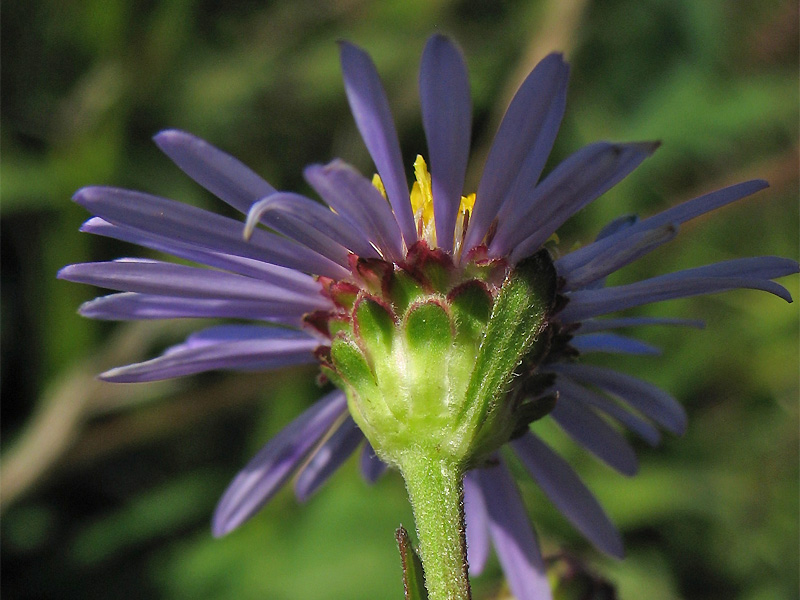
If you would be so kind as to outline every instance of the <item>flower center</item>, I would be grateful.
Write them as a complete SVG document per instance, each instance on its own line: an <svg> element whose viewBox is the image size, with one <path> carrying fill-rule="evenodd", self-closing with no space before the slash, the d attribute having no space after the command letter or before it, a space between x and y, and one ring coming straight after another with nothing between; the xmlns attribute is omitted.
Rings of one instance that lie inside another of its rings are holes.
<svg viewBox="0 0 800 600"><path fill-rule="evenodd" d="M417 155L414 164L415 179L410 194L410 199L415 220L419 239L425 241L429 248L437 248L435 220L431 180L425 160L421 155ZM455 257L460 254L462 242L469 222L469 218L477 196L473 193L466 196L462 195L456 220L454 236L455 244ZM380 178L377 174L373 178L373 185L386 197L385 189Z"/></svg>

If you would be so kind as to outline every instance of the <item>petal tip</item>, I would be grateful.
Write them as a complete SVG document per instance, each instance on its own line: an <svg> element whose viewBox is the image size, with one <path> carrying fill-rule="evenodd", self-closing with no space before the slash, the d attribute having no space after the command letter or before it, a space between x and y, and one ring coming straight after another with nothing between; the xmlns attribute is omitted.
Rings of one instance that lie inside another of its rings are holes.
<svg viewBox="0 0 800 600"><path fill-rule="evenodd" d="M99 186L84 186L76 191L72 196L72 200L78 204L85 207L90 202L97 198L99 189L103 189Z"/></svg>
<svg viewBox="0 0 800 600"><path fill-rule="evenodd" d="M179 129L166 129L159 132L153 136L153 140L159 148L163 149L167 146L173 145L177 142L190 141L196 138L190 134Z"/></svg>
<svg viewBox="0 0 800 600"><path fill-rule="evenodd" d="M610 540L608 544L605 549L606 553L610 556L618 560L624 560L626 555L624 543L618 533L614 539Z"/></svg>
<svg viewBox="0 0 800 600"><path fill-rule="evenodd" d="M97 375L96 378L101 381L112 383L116 383L120 382L121 373L122 369L120 367L116 367L103 372Z"/></svg>
<svg viewBox="0 0 800 600"><path fill-rule="evenodd" d="M631 144L635 148L651 156L662 144L662 140L653 140L649 141L638 142Z"/></svg>
<svg viewBox="0 0 800 600"><path fill-rule="evenodd" d="M342 65L344 68L346 63L350 63L353 61L367 61L371 63L372 60L366 50L354 43L344 39L340 39L336 42L339 48L340 58Z"/></svg>
<svg viewBox="0 0 800 600"><path fill-rule="evenodd" d="M58 270L56 274L56 278L60 280L70 280L70 274L73 269L74 265L68 265Z"/></svg>
<svg viewBox="0 0 800 600"><path fill-rule="evenodd" d="M211 527L211 532L213 537L218 539L227 535L238 527L239 523L230 519L229 515L225 512L221 510L222 505L219 505L212 518Z"/></svg>

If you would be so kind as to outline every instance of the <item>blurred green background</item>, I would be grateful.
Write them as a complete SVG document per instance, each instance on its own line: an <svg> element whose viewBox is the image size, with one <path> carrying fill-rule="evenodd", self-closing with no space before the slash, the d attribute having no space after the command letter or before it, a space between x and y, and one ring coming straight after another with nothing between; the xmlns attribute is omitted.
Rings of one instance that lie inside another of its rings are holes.
<svg viewBox="0 0 800 600"><path fill-rule="evenodd" d="M344 37L369 49L385 81L408 162L425 148L416 93L416 70L425 38L436 29L457 37L468 58L475 106L473 190L486 149L511 94L536 61L551 50L564 50L573 66L568 108L552 162L594 140L661 139L664 145L635 174L568 223L561 236L565 248L593 236L605 222L624 212L651 213L714 188L757 176L771 180L771 189L684 227L678 240L619 274L612 283L739 256L770 254L798 257L798 9L795 0L340 0L333 2L309 0L10 0L2 5L2 496L2 592L7 599L367 599L403 597L393 529L413 524L400 478L391 473L371 488L361 481L353 460L303 507L285 490L256 518L222 541L211 539L208 523L219 494L252 453L320 394L311 369L244 375L215 374L152 385L116 386L93 381L94 372L152 355L198 323L107 324L78 318L75 308L98 291L54 279L63 264L145 253L139 249L77 232L86 215L69 197L84 184L108 184L144 190L223 212L225 207L182 174L149 140L163 127L185 128L242 159L279 188L308 192L300 177L302 166L340 156L369 173L373 170L346 108L335 41ZM662 448L640 447L641 473L627 480L580 451L546 422L536 427L572 461L624 534L629 558L617 563L597 553L554 511L529 479L521 479L525 499L547 554L567 553L616 585L620 599L790 599L798 596L798 309L764 293L741 291L649 307L637 313L701 318L709 322L705 331L646 330L640 336L665 348L663 357L597 359L667 388L686 404L692 421L683 440L667 436ZM476 598L494 598L506 593L496 558L475 582ZM786 281L797 298L797 277Z"/></svg>

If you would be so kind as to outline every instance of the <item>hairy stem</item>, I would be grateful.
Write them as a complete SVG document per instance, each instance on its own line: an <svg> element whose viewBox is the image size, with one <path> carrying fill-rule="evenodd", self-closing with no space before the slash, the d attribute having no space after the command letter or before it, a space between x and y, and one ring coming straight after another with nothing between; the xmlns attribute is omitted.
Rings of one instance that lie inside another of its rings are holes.
<svg viewBox="0 0 800 600"><path fill-rule="evenodd" d="M422 560L429 600L470 600L471 596L466 555L465 525L463 503L463 469L453 461L436 455L435 451L430 453L422 452L410 452L404 455L400 465L406 484L413 510L420 543L420 555Z"/></svg>

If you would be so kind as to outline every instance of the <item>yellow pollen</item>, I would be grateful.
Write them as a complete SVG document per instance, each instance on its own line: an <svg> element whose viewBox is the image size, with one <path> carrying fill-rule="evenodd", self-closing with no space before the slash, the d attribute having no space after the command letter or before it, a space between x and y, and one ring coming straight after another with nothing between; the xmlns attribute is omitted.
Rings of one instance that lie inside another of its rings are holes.
<svg viewBox="0 0 800 600"><path fill-rule="evenodd" d="M386 199L387 197L386 191L384 185L380 176L377 173L373 175L372 181L372 185L380 192L382 196Z"/></svg>
<svg viewBox="0 0 800 600"><path fill-rule="evenodd" d="M433 229L434 240L436 235L436 230L433 226L433 193L431 190L431 176L428 172L428 165L425 164L425 159L417 153L417 158L414 162L414 175L417 179L411 187L411 208L414 212L414 219L417 223L417 232L421 237L428 238L428 230Z"/></svg>
<svg viewBox="0 0 800 600"><path fill-rule="evenodd" d="M476 195L474 192L466 196L462 196L459 208L459 213L467 215L471 213L475 203Z"/></svg>
<svg viewBox="0 0 800 600"><path fill-rule="evenodd" d="M417 155L414 164L415 179L410 192L410 200L415 221L417 225L417 233L420 238L426 240L431 248L436 247L435 219L434 214L431 177L424 159L421 155ZM465 226L467 224L475 202L476 194L472 193L466 196L462 195L456 220L455 243L457 253L463 237ZM379 175L375 174L372 179L372 183L386 199L386 192L382 181Z"/></svg>

